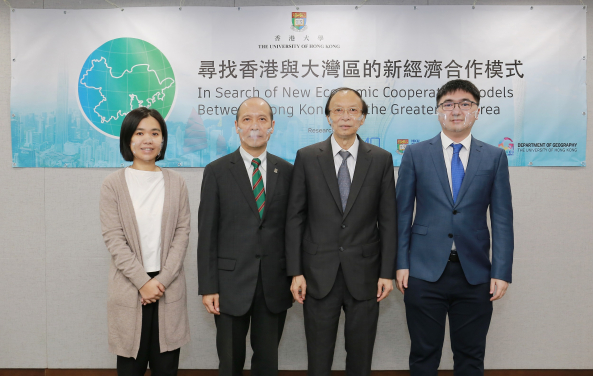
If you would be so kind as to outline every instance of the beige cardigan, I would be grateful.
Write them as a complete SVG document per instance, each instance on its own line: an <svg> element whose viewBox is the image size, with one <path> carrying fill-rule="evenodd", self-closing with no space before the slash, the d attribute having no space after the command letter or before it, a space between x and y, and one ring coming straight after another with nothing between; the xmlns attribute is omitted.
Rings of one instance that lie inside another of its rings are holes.
<svg viewBox="0 0 593 376"><path fill-rule="evenodd" d="M136 358L139 349L142 323L142 309L139 290L150 278L143 268L138 227L133 206L125 178L125 168L108 175L101 186L100 205L100 216L104 241L112 257L109 275L108 298L108 340L110 352L120 356ZM156 279L164 285L166 290L158 305L160 351L164 352L179 348L190 340L187 305L185 276L183 266L189 240L190 224L190 211L188 194L184 179L176 172L163 169L165 193L161 232L161 270Z"/></svg>

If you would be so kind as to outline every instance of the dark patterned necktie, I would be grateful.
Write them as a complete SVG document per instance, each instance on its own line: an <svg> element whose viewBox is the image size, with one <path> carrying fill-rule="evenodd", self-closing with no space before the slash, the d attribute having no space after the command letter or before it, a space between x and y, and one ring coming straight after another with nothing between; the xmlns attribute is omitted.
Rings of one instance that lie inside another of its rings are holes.
<svg viewBox="0 0 593 376"><path fill-rule="evenodd" d="M351 184L350 174L348 168L347 163L347 159L352 155L347 151L342 151L338 151L343 160L338 171L338 179L339 189L342 206L343 212L346 206L350 190Z"/></svg>
<svg viewBox="0 0 593 376"><path fill-rule="evenodd" d="M457 198L465 173L464 168L459 155L460 151L463 146L462 144L450 144L453 148L453 154L451 164L451 176L453 195L453 200L455 203Z"/></svg>
<svg viewBox="0 0 593 376"><path fill-rule="evenodd" d="M261 162L259 158L254 158L251 163L254 168L252 175L252 187L256 202L257 207L261 219L263 217L265 202L265 193L263 179L260 169Z"/></svg>

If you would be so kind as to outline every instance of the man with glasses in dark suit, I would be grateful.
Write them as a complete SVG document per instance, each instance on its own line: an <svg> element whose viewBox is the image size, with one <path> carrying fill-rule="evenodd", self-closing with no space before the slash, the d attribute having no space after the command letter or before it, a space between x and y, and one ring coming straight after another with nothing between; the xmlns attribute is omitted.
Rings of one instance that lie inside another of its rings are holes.
<svg viewBox="0 0 593 376"><path fill-rule="evenodd" d="M358 92L348 88L340 88L332 91L325 108L325 115L334 133L326 140L299 150L296 157L287 213L286 242L287 272L292 278L291 290L295 299L304 305L304 315L308 360L308 372L310 376L330 376L340 313L343 308L345 313L346 371L348 375L364 376L370 374L380 301L387 297L393 288L397 239L394 171L392 157L389 152L363 141L356 133L363 124L369 109Z"/></svg>

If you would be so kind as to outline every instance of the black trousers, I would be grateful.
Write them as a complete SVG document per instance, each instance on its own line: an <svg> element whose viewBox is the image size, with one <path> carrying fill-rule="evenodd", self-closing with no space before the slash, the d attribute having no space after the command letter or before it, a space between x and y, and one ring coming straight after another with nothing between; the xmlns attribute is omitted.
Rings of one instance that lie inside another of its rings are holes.
<svg viewBox="0 0 593 376"><path fill-rule="evenodd" d="M316 299L307 295L304 304L304 317L308 359L308 376L330 376L332 366L339 319L342 307L345 313L345 346L347 354L346 363L346 376L361 376L370 375L373 350L375 341L379 311L379 304L375 298L368 300L361 301L354 299L348 290L340 267L338 271L334 285L328 295L321 299Z"/></svg>
<svg viewBox="0 0 593 376"><path fill-rule="evenodd" d="M454 356L454 375L459 376L483 375L486 338L492 316L492 302L490 302L489 283L474 285L468 283L459 262L448 262L445 271L438 281L430 282L410 277L404 297L408 327L411 339L411 348L409 362L411 376L437 376L445 333L446 316L449 315L451 345Z"/></svg>
<svg viewBox="0 0 593 376"><path fill-rule="evenodd" d="M260 271L252 304L248 312L241 316L234 316L222 313L214 316L217 329L216 343L219 360L219 376L242 376L246 354L246 338L251 321L251 345L253 352L251 363L251 376L278 376L278 347L284 327L287 312L275 313L271 312L266 305Z"/></svg>
<svg viewBox="0 0 593 376"><path fill-rule="evenodd" d="M173 376L177 375L179 361L180 349L161 353L160 348L158 318L158 308L159 300L155 303L148 304L142 307L142 328L140 345L137 357L136 359L117 356L117 370L118 376L144 376L147 369L147 365L150 364L151 376ZM148 273L151 278L159 274L158 272Z"/></svg>

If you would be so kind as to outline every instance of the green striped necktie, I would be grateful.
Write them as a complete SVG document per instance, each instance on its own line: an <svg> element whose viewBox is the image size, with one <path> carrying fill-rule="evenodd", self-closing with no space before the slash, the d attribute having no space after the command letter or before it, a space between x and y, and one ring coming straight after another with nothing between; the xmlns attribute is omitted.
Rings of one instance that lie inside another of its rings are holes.
<svg viewBox="0 0 593 376"><path fill-rule="evenodd" d="M260 169L261 162L259 158L254 158L251 163L254 168L252 175L252 183L253 191L255 198L256 204L261 219L263 217L265 202L265 193L263 179Z"/></svg>

